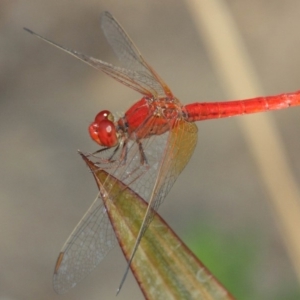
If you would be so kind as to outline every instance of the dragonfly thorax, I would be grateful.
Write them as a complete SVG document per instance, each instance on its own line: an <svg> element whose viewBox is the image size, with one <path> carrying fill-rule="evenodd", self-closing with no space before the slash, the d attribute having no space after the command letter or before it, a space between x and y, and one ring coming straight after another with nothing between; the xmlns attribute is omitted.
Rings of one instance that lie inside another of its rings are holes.
<svg viewBox="0 0 300 300"><path fill-rule="evenodd" d="M144 97L138 101L131 107L127 111L122 118L119 119L116 127L130 138L133 139L142 139L147 138L153 135L159 135L164 133L172 128L174 123L177 119L182 117L182 110L181 106L176 98L171 99L167 98L152 98Z"/></svg>

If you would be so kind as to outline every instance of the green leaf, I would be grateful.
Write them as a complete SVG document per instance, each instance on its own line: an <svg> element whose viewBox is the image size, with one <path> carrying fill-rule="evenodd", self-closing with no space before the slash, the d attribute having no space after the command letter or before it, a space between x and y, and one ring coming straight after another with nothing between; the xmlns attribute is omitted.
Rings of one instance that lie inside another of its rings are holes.
<svg viewBox="0 0 300 300"><path fill-rule="evenodd" d="M164 220L155 212L152 222L145 233L138 248L130 267L146 299L186 299L223 300L234 299L230 294L187 247L172 230ZM98 167L85 156L81 154L83 158L91 170L99 187L100 193L121 248L127 260L129 259L134 243L136 239L145 213L147 208L147 203L128 187L106 172Z"/></svg>

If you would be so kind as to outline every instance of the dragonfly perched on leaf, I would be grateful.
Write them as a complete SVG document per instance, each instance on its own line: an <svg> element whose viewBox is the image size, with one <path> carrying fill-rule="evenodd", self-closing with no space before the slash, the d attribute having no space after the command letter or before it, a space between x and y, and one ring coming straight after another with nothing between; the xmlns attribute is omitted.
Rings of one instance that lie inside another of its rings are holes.
<svg viewBox="0 0 300 300"><path fill-rule="evenodd" d="M251 99L210 103L196 103L184 105L175 97L167 85L151 66L147 63L122 27L108 11L101 14L101 26L107 40L123 66L117 67L103 61L63 47L25 28L28 32L74 56L95 68L100 70L125 85L140 93L143 97L130 107L122 117L115 120L112 113L106 110L99 112L96 116L94 121L89 127L89 132L92 139L101 146L100 150L90 155L98 167L104 170L128 187L148 202L148 207L142 222L138 236L134 244L127 268L120 285L119 290L122 286L137 248L156 211L162 203L175 181L190 159L197 142L197 128L194 122L203 120L220 118L286 108L300 104L300 91L273 96L255 98ZM55 290L59 293L63 293L75 285L91 271L105 256L117 242L100 194L83 217L66 242L61 251L56 264L53 281ZM110 197L109 192L105 196Z"/></svg>

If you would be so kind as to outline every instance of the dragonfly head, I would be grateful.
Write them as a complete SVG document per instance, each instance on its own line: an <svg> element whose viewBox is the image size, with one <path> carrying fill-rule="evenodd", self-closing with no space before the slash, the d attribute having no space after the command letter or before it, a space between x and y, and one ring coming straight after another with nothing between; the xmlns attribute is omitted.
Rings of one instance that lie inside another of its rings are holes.
<svg viewBox="0 0 300 300"><path fill-rule="evenodd" d="M114 118L111 112L110 112L106 110L99 112L96 116L94 121L89 127L89 133L91 137L95 142L101 146L107 147L109 148L117 145L118 144L118 140L117 131L114 122Z"/></svg>

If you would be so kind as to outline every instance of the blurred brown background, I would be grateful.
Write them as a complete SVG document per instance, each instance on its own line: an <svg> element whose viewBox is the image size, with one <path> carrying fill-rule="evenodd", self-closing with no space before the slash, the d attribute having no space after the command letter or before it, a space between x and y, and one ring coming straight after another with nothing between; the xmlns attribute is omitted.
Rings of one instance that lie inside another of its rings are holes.
<svg viewBox="0 0 300 300"><path fill-rule="evenodd" d="M110 62L117 63L104 38L99 25L100 11L108 10L119 20L135 42L147 60L167 82L177 97L183 102L227 100L212 68L205 48L197 33L184 1L103 1L99 0L75 1L68 0L54 1L2 1L0 5L0 128L1 132L0 229L0 299L113 299L125 267L125 261L119 248L115 248L94 272L65 296L57 296L52 288L52 272L61 246L93 200L97 192L96 184L75 150L92 151L98 149L88 136L87 127L99 110L108 109L114 112L123 112L135 101L139 99L139 95L77 60L31 36L21 28L25 26L58 43ZM222 235L252 231L258 237L259 248L255 243L248 246L257 249L257 264L253 268L248 285L254 290L258 290L265 299L273 299L279 285L290 289L297 287L296 276L278 232L276 217L270 208L266 193L255 164L235 119L199 123L199 142L191 162L180 177L160 209L160 213L182 238L196 226L212 227ZM247 47L266 94L275 94L300 89L300 2L295 0L279 1L231 1L226 1ZM287 159L298 182L300 183L300 109L296 108L273 113L287 152ZM131 274L118 299L138 299L142 296Z"/></svg>

